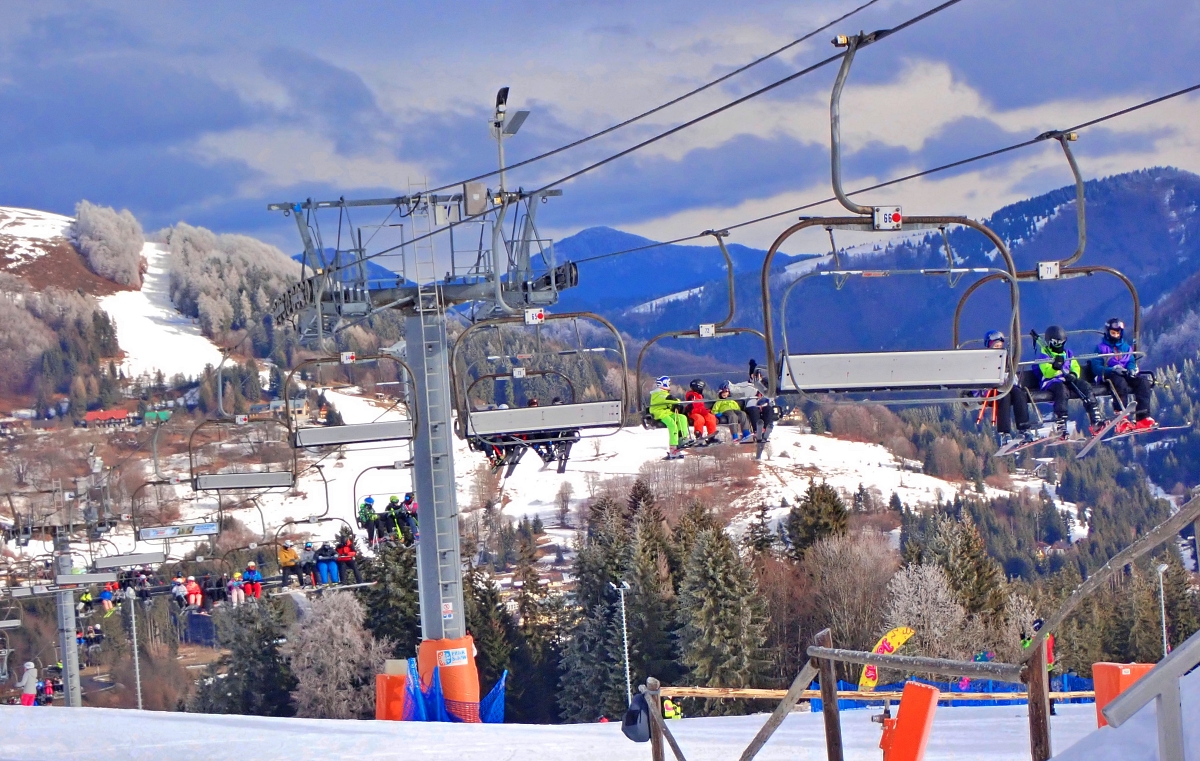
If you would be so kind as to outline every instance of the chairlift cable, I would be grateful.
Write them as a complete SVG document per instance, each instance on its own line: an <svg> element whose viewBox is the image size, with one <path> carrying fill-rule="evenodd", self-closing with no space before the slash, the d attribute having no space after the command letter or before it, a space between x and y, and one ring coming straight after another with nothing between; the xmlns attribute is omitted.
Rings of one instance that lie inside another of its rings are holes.
<svg viewBox="0 0 1200 761"><path fill-rule="evenodd" d="M1058 131L1050 131L1028 140L942 165L913 173L852 191L851 196L891 186L910 180L955 168L1036 144L1052 138ZM1061 131L1066 132L1077 131L1172 99L1200 89L1200 83L1085 122ZM838 200L833 195L824 199L755 218L721 228L725 230L733 230L767 221L826 204ZM701 233L576 260L577 264L700 239L707 236Z"/></svg>
<svg viewBox="0 0 1200 761"><path fill-rule="evenodd" d="M847 53L841 52L736 99L610 156L542 186L531 194L541 193L686 129L734 107L843 58ZM888 37L957 4L963 0L947 0L941 4L923 13L913 17L892 28L876 32L869 42L860 44L860 48ZM445 230L488 215L491 210L464 217L458 221L382 251L363 257L363 262L389 253L406 245L411 245L431 237ZM507 172L517 165L505 167ZM441 188L455 187L458 183Z"/></svg>
<svg viewBox="0 0 1200 761"><path fill-rule="evenodd" d="M504 172L528 165L581 145L640 121L724 82L786 51L875 4L880 0L869 0L861 5L777 49L673 99L597 132L548 151L505 167ZM428 192L434 193L500 174L501 170L497 169L462 181L442 186Z"/></svg>

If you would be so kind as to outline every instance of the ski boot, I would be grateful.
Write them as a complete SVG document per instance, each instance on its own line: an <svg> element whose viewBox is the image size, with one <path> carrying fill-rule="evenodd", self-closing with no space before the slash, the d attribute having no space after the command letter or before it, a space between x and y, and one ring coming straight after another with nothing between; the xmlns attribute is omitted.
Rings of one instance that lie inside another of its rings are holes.
<svg viewBox="0 0 1200 761"><path fill-rule="evenodd" d="M678 460L684 458L684 453L677 447L671 447L669 452L665 459L668 460Z"/></svg>
<svg viewBox="0 0 1200 761"><path fill-rule="evenodd" d="M1052 431L1052 436L1057 438L1064 439L1068 438L1068 418L1064 416L1055 419Z"/></svg>
<svg viewBox="0 0 1200 761"><path fill-rule="evenodd" d="M1114 435L1120 435L1132 432L1136 430L1137 426L1133 423L1126 419L1118 423L1114 429Z"/></svg>
<svg viewBox="0 0 1200 761"><path fill-rule="evenodd" d="M997 440L999 448L1003 448L1008 445L1012 442L1013 438L1010 434L1006 433L997 433Z"/></svg>
<svg viewBox="0 0 1200 761"><path fill-rule="evenodd" d="M1151 417L1148 416L1140 420L1139 420L1132 426L1131 430L1146 431L1158 427L1158 423Z"/></svg>
<svg viewBox="0 0 1200 761"><path fill-rule="evenodd" d="M705 445L714 445L719 443L719 435L716 433L714 433L705 440Z"/></svg>
<svg viewBox="0 0 1200 761"><path fill-rule="evenodd" d="M1032 428L1026 428L1021 430L1021 438L1023 443L1034 443L1038 438L1038 434L1036 430Z"/></svg>

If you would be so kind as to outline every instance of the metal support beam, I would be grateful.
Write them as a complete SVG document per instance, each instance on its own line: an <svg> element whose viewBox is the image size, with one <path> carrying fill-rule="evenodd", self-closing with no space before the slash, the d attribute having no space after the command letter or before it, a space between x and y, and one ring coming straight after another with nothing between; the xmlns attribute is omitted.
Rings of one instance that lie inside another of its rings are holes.
<svg viewBox="0 0 1200 761"><path fill-rule="evenodd" d="M69 707L82 707L76 632L74 590L63 590L56 593L58 631L65 704ZM54 563L57 576L70 576L72 568L69 540L65 534L56 538Z"/></svg>

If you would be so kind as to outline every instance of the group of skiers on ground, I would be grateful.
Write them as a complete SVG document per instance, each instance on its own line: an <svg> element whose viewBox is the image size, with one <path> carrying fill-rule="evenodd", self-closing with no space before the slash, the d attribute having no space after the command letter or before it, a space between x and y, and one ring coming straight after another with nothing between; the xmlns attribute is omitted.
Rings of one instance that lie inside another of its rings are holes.
<svg viewBox="0 0 1200 761"><path fill-rule="evenodd" d="M358 508L358 525L366 530L369 543L372 547L394 536L410 546L419 536L417 516L418 506L411 491L404 495L403 503L397 495L392 495L382 514L375 513L375 500L370 495L364 498Z"/></svg>
<svg viewBox="0 0 1200 761"><path fill-rule="evenodd" d="M284 542L277 555L282 575L282 587L288 587L293 576L301 587L313 587L348 582L352 573L355 583L363 583L357 563L357 550L352 536L345 536L335 547L328 542L322 542L319 546L313 542L306 542L299 551L290 539Z"/></svg>
<svg viewBox="0 0 1200 761"><path fill-rule="evenodd" d="M749 363L749 373L747 382L734 384L727 380L720 385L716 400L705 399L707 384L700 378L692 379L682 401L671 394L671 377L659 376L650 395L648 410L651 417L665 425L668 431L669 443L668 459L678 459L683 457L682 449L691 446L703 447L718 443L718 422L729 425L732 443L766 442L775 422L775 401L766 395L767 387L762 369L753 358Z"/></svg>
<svg viewBox="0 0 1200 761"><path fill-rule="evenodd" d="M1033 372L1022 374L1008 395L996 399L995 422L1001 445L1005 444L1014 436L1013 423L1016 427L1016 435L1029 442L1037 440L1036 426L1030 419L1030 389L1051 393L1054 418L1054 437L1066 436L1069 398L1078 399L1084 404L1093 437L1101 432L1104 425L1093 389L1078 358L1066 347L1068 335L1062 326L1050 325L1041 337L1034 334L1037 351ZM1107 385L1112 395L1114 410L1124 412L1132 395L1135 406L1134 418L1122 420L1113 430L1116 435L1154 429L1158 423L1149 415L1153 378L1149 373L1140 373L1134 349L1124 338L1125 323L1115 316L1106 322L1102 339L1096 346L1093 354L1087 357L1087 369L1095 383ZM1006 348L1006 338L1002 332L994 330L985 335L985 347L995 349Z"/></svg>
<svg viewBox="0 0 1200 761"><path fill-rule="evenodd" d="M56 693L61 694L63 690L62 678L52 678L48 675L43 679L38 679L38 671L34 662L24 662L23 667L23 673L14 688L20 690L19 705L28 706L47 705L51 704Z"/></svg>

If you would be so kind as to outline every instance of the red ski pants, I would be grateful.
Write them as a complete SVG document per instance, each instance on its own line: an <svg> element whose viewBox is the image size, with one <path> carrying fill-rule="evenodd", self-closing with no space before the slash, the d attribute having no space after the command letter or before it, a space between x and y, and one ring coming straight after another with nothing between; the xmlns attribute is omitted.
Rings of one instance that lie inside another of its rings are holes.
<svg viewBox="0 0 1200 761"><path fill-rule="evenodd" d="M706 433L711 436L717 432L717 420L711 411L706 408L694 408L689 416L692 422L696 436L700 436Z"/></svg>

